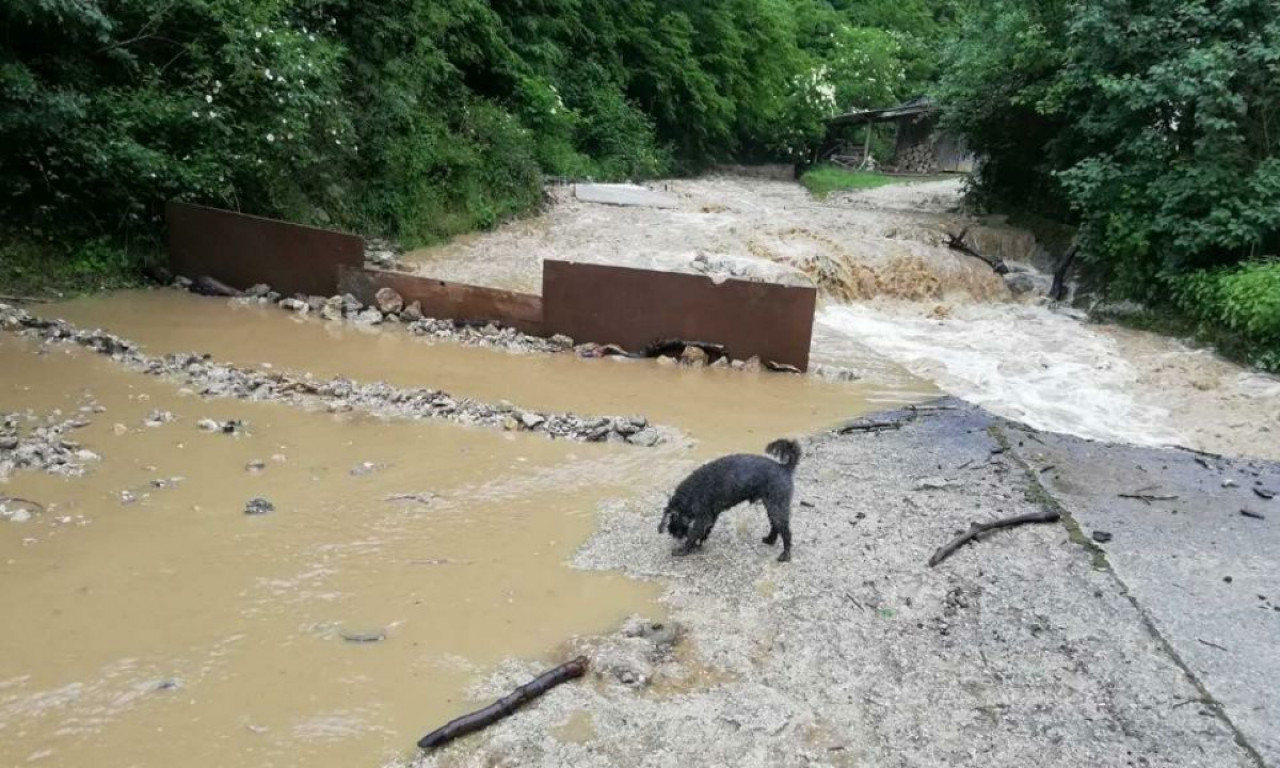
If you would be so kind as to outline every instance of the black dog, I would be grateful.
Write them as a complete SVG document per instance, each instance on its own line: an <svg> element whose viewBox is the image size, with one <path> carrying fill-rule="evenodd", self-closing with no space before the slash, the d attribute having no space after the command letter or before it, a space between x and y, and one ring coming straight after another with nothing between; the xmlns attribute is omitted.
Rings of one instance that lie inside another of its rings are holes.
<svg viewBox="0 0 1280 768"><path fill-rule="evenodd" d="M778 460L757 455L736 454L719 458L700 467L679 484L666 507L659 529L685 542L674 554L685 555L701 546L711 531L720 514L742 502L764 502L771 529L762 542L772 547L780 534L784 549L778 558L779 562L789 562L791 550L790 507L793 488L793 473L801 457L800 446L794 440L776 440L768 445L764 451Z"/></svg>

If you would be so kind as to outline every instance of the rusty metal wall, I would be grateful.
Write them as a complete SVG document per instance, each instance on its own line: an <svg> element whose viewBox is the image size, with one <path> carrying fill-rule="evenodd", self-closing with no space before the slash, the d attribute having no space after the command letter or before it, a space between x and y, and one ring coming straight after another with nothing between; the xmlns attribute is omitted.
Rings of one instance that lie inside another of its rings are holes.
<svg viewBox="0 0 1280 768"><path fill-rule="evenodd" d="M170 268L176 274L192 278L208 275L239 289L246 289L257 283L265 283L283 294L332 295L337 292L339 265L359 267L364 262L364 241L357 236L222 210L170 201L166 207Z"/></svg>
<svg viewBox="0 0 1280 768"><path fill-rule="evenodd" d="M724 344L732 358L745 359L758 355L762 360L789 364L807 370L816 298L815 289L732 280L717 284L704 276L548 260L543 265L543 322L545 334L564 334L579 342L615 343L635 352L658 340L675 338Z"/></svg>
<svg viewBox="0 0 1280 768"><path fill-rule="evenodd" d="M449 282L401 273L349 267L340 267L339 291L351 294L364 303L372 305L376 292L383 287L390 287L402 296L406 304L416 301L420 302L424 316L445 319L495 322L532 335L543 335L543 300L537 296L490 288Z"/></svg>

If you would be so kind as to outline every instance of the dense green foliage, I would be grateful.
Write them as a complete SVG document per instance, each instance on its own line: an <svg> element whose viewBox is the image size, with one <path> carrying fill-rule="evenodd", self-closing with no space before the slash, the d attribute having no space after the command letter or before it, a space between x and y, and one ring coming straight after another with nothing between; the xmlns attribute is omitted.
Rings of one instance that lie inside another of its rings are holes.
<svg viewBox="0 0 1280 768"><path fill-rule="evenodd" d="M949 16L924 0L849 2L821 0L633 0L392 0L376 3L335 0L6 0L0 11L0 218L10 236L56 251L73 248L85 259L99 258L86 244L150 248L160 232L163 201L175 198L396 237L408 245L491 224L540 203L542 175L623 179L697 170L719 160L797 160L820 135L823 119L843 108L881 106L921 88L934 71L931 38Z"/></svg>
<svg viewBox="0 0 1280 768"><path fill-rule="evenodd" d="M1280 299L1274 298L1276 266L1253 261L1280 248L1280 20L1274 0L1108 0L996 0L975 5L945 57L938 93L949 109L947 118L986 159L975 185L975 198L988 204L1011 204L1078 223L1083 254L1094 277L1116 295L1157 303L1176 302L1199 317L1255 339L1265 355L1280 356Z"/></svg>

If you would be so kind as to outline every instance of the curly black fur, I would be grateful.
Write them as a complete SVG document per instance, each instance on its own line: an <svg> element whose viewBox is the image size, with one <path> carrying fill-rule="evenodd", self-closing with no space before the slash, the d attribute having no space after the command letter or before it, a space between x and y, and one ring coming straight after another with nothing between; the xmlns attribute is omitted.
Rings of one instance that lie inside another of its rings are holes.
<svg viewBox="0 0 1280 768"><path fill-rule="evenodd" d="M781 535L784 550L777 559L781 562L790 561L791 551L790 506L793 488L793 473L801 457L800 447L794 440L774 440L764 451L774 458L748 454L734 454L714 460L697 469L678 485L664 512L658 532L667 532L685 543L676 550L677 555L687 554L701 546L711 531L721 513L743 502L761 502L765 505L771 529L762 542L772 547Z"/></svg>

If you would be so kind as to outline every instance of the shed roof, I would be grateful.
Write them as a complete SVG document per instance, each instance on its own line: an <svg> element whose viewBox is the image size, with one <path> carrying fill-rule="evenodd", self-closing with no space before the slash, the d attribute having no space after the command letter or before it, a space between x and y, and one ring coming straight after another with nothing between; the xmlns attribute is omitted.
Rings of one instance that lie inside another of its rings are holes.
<svg viewBox="0 0 1280 768"><path fill-rule="evenodd" d="M895 106L880 109L856 111L837 116L828 120L827 124L832 126L837 125L877 122L886 122L909 116L924 114L937 111L938 107L932 100L926 97L920 97Z"/></svg>

